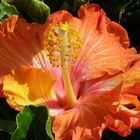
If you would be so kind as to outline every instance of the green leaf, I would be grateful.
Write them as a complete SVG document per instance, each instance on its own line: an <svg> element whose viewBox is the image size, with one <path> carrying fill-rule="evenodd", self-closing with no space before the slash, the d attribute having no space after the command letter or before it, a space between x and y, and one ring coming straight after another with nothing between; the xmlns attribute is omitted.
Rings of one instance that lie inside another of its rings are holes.
<svg viewBox="0 0 140 140"><path fill-rule="evenodd" d="M32 21L43 23L46 19L50 13L50 9L43 1L37 0L14 0L13 3L21 14L24 17Z"/></svg>
<svg viewBox="0 0 140 140"><path fill-rule="evenodd" d="M55 140L54 139L51 128L52 124L52 121L50 116L49 115L46 125L46 131L48 135L51 139L51 140Z"/></svg>
<svg viewBox="0 0 140 140"><path fill-rule="evenodd" d="M17 124L17 128L13 134L11 140L20 140L27 139L25 140L35 139L40 140L38 139L45 140L52 140L53 138L50 131L51 131L51 124L46 123L50 120L48 109L46 107L42 106L37 107L33 106L26 106L17 116L16 120ZM46 130L46 124L50 125L48 126L47 127L47 133Z"/></svg>
<svg viewBox="0 0 140 140"><path fill-rule="evenodd" d="M0 119L0 131L6 132L7 133L12 134L16 127L16 123L12 121L8 121L6 120Z"/></svg>
<svg viewBox="0 0 140 140"><path fill-rule="evenodd" d="M35 115L32 110L32 107L29 106L28 108L28 106L26 107L18 114L16 119L17 127L17 128L13 134L11 140L21 140L26 137L27 134L31 124L35 116Z"/></svg>
<svg viewBox="0 0 140 140"><path fill-rule="evenodd" d="M19 14L15 7L14 6L7 3L7 0L1 0L0 7L0 20L1 20L5 17L7 17L15 14Z"/></svg>

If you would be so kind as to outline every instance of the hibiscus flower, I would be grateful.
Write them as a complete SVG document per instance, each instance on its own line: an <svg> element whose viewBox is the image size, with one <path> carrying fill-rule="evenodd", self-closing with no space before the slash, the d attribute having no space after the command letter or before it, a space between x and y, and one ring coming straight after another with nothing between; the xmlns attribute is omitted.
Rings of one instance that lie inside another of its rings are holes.
<svg viewBox="0 0 140 140"><path fill-rule="evenodd" d="M11 107L19 111L26 105L43 105L48 106L53 120L52 130L56 140L101 140L103 129L109 129L117 133L122 136L128 136L131 132L131 128L140 128L140 104L138 97L140 94L140 57L134 48L129 48L130 44L127 32L118 24L109 19L99 5L93 4L87 4L82 6L81 6L78 12L78 17L73 17L71 14L64 10L58 11L49 16L46 22L42 25L35 23L29 24L24 20L16 16L12 16L4 20L0 27L0 56L1 60L0 67L0 74L3 86L2 88L3 94Z"/></svg>

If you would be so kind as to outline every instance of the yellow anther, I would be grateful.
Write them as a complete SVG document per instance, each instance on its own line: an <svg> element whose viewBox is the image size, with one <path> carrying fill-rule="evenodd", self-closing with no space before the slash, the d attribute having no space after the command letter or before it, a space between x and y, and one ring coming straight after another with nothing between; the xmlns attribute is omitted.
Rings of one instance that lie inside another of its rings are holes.
<svg viewBox="0 0 140 140"><path fill-rule="evenodd" d="M66 23L60 23L60 25L59 26L62 31L68 31L69 29L69 25Z"/></svg>
<svg viewBox="0 0 140 140"><path fill-rule="evenodd" d="M60 56L62 51L63 51L65 62L65 63L69 64L66 66L72 66L79 55L78 53L80 52L81 44L81 38L79 34L76 29L71 25L67 23L65 23L59 22L61 23L51 25L49 26L50 28L50 32L49 30L48 35L46 39L46 44L48 52L48 55L50 60L54 67L55 66L56 66L54 63L57 63L57 65L61 66L62 60L60 60ZM54 61L53 62L51 61L55 58L53 57L57 58L58 62ZM64 45L61 44L65 42L65 45L63 44ZM64 47L62 49L62 46L66 46Z"/></svg>

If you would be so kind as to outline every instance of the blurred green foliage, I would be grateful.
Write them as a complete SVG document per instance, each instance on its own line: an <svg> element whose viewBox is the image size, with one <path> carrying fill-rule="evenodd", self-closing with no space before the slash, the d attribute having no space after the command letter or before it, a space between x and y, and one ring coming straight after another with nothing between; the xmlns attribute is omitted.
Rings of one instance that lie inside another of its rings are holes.
<svg viewBox="0 0 140 140"><path fill-rule="evenodd" d="M29 105L31 106L25 106L23 110L20 112L18 114L16 118L17 127L15 131L14 131L12 135L11 140L22 140L24 139L29 140L33 139L34 140L53 140L53 135L52 137L51 131L48 131L47 129L47 134L46 131L46 126L47 124L47 128L50 129L51 129L51 125L48 125L48 118L49 120L49 124L51 120L50 121L49 113L47 107L43 106L39 106L37 107L33 106Z"/></svg>
<svg viewBox="0 0 140 140"><path fill-rule="evenodd" d="M19 13L13 5L8 4L7 0L1 0L0 7L0 20L1 22L3 18L16 14L20 14Z"/></svg>
<svg viewBox="0 0 140 140"><path fill-rule="evenodd" d="M22 16L30 21L38 22L43 23L45 21L47 17L50 13L50 9L43 1L37 0L17 0L13 1L13 3L14 5Z"/></svg>

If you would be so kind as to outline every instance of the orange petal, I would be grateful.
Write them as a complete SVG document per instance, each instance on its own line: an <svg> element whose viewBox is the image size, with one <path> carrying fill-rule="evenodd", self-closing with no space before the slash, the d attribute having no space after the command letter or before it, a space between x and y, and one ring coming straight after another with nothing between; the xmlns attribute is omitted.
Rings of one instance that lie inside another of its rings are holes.
<svg viewBox="0 0 140 140"><path fill-rule="evenodd" d="M138 61L132 65L129 70L128 70L124 73L117 77L119 81L120 80L123 80L124 82L124 87L127 88L135 86L135 93L138 88L139 90L140 78L140 61ZM140 97L140 94L138 94L139 95Z"/></svg>
<svg viewBox="0 0 140 140"><path fill-rule="evenodd" d="M123 83L123 86L121 90L122 94L121 95L120 103L125 105L140 106L140 101L139 103L138 97L140 97L140 61L136 61L138 62L133 63L133 65L131 65L131 67L124 72L119 74L112 77L106 77L94 79L87 81L83 82L82 87L82 91L80 88L80 95L83 95L87 93L93 94L97 92L103 92L110 91L117 87L119 84Z"/></svg>
<svg viewBox="0 0 140 140"><path fill-rule="evenodd" d="M131 107L140 106L140 102L139 101L138 96L136 96L132 94L130 94L126 92L124 92L121 97L119 102L124 105Z"/></svg>
<svg viewBox="0 0 140 140"><path fill-rule="evenodd" d="M7 100L8 104L12 107L17 110L21 110L25 105L37 105L46 104L47 100L52 96L54 96L52 90L51 92L51 88L55 80L54 78L49 71L45 71L35 68L28 68L24 66L21 66L14 70L9 75L4 77L3 88L4 94Z"/></svg>
<svg viewBox="0 0 140 140"><path fill-rule="evenodd" d="M21 65L32 66L45 68L48 67L49 64L46 53L48 53L44 50L43 49L42 45L43 31L44 27L42 24L42 26L36 23L29 24L24 20L15 16L11 16L4 20L0 26L0 57L1 61L0 66L0 77L7 73L10 70Z"/></svg>
<svg viewBox="0 0 140 140"><path fill-rule="evenodd" d="M140 106L140 100L139 102L138 97L140 97L140 61L138 61L132 65L129 70L128 70L124 73L117 76L116 75L116 79L121 80L119 81L123 81L124 85L123 83L123 91L121 92L125 92L124 93L122 97L121 102L124 103L127 101L128 102L129 100L129 104L131 104L137 107L138 106Z"/></svg>
<svg viewBox="0 0 140 140"><path fill-rule="evenodd" d="M63 23L71 21L73 18L73 16L65 10L60 10L56 12L55 12L49 16L48 16L47 20L45 24L46 24L46 28L48 29L48 25L52 24L56 24L62 22Z"/></svg>
<svg viewBox="0 0 140 140"><path fill-rule="evenodd" d="M140 57L136 54L136 50L133 48L129 49L129 41L128 36L126 30L121 27L122 26L112 21L108 18L104 12L98 5L93 4L89 5L87 4L82 6L81 7L78 13L79 17L79 22L76 22L72 21L74 25L78 27L77 28L82 38L83 42L82 41L83 44L80 57L76 64L74 69L73 72L73 78L75 82L75 80L74 76L79 78L80 80L84 80L101 77L102 76L107 73L109 75L113 75L119 72L124 71L126 70L133 61L139 58Z"/></svg>
<svg viewBox="0 0 140 140"><path fill-rule="evenodd" d="M123 136L126 136L130 134L132 125L132 119L136 119L140 121L140 112L132 109L131 110L127 108L120 104L119 103L120 93L121 89L121 85L117 86L114 90L107 92L91 94L86 94L83 96L81 96L77 104L73 109L69 110L64 113L57 116L56 117L53 123L53 131L55 135L55 139L58 140L64 140L68 139L73 140L84 140L88 139L99 140L101 139L103 130L106 128L110 129L118 133Z"/></svg>

